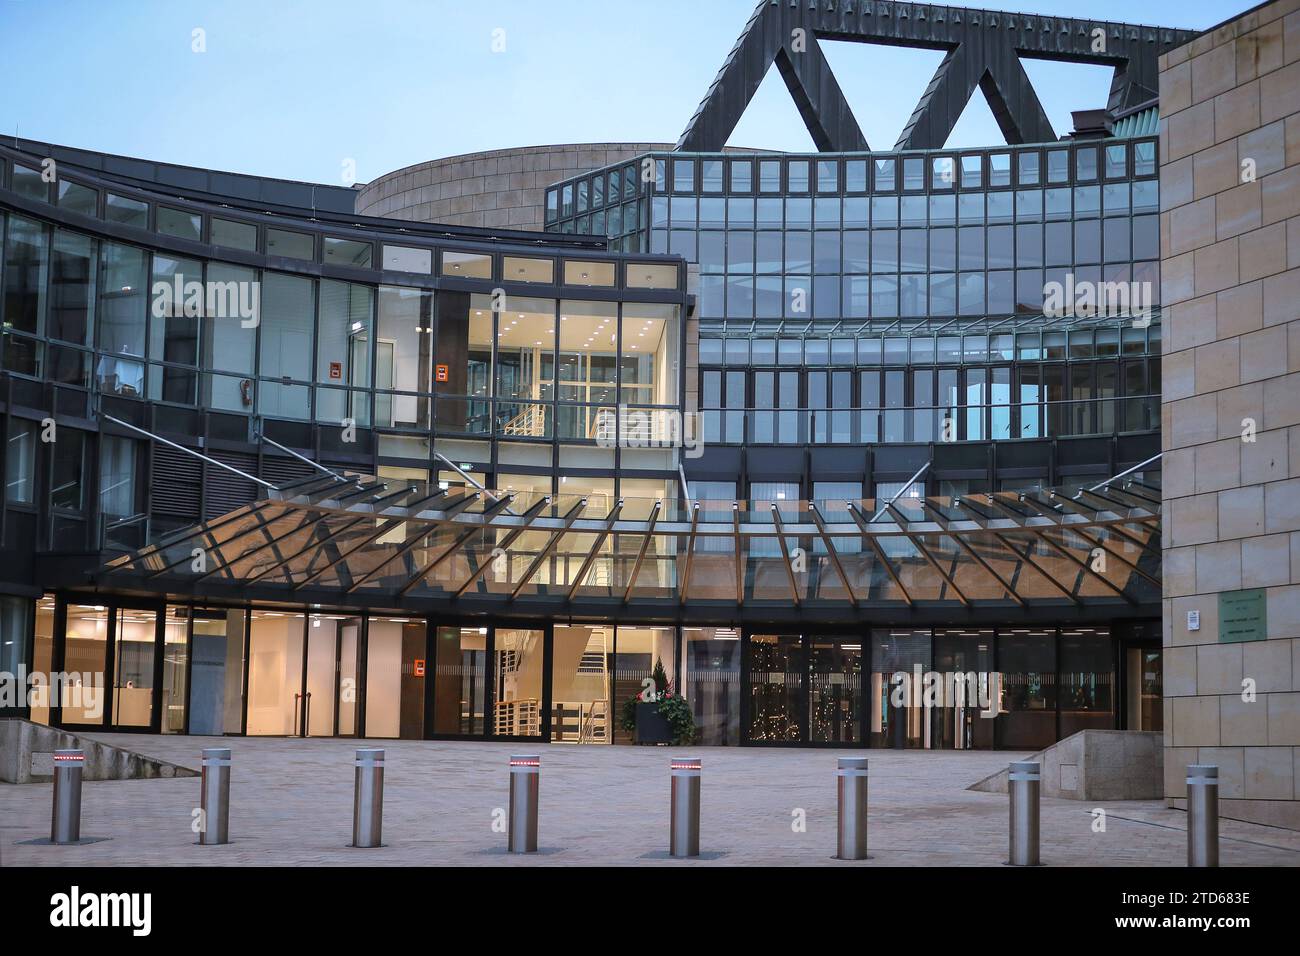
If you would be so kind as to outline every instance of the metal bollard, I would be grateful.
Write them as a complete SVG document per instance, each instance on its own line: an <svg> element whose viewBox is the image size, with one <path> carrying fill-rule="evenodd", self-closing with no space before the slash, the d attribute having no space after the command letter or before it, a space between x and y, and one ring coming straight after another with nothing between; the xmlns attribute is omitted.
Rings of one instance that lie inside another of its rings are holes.
<svg viewBox="0 0 1300 956"><path fill-rule="evenodd" d="M864 757L840 757L838 761L837 778L838 813L837 860L862 860L868 858L868 759Z"/></svg>
<svg viewBox="0 0 1300 956"><path fill-rule="evenodd" d="M540 774L540 755L512 755L509 762L510 770L510 799L508 833L508 851L512 853L537 852L539 778Z"/></svg>
<svg viewBox="0 0 1300 956"><path fill-rule="evenodd" d="M354 813L352 846L359 848L373 848L381 846L382 830L384 763L385 753L383 749L363 748L356 750L354 778Z"/></svg>
<svg viewBox="0 0 1300 956"><path fill-rule="evenodd" d="M1040 864L1040 836L1039 815L1041 780L1041 763L1025 761L1009 763L1010 824L1009 829L1010 855L1009 865L1022 866L1036 866Z"/></svg>
<svg viewBox="0 0 1300 956"><path fill-rule="evenodd" d="M699 856L700 804L702 758L672 758L670 762L671 781L670 852L671 857L690 857Z"/></svg>
<svg viewBox="0 0 1300 956"><path fill-rule="evenodd" d="M1219 778L1217 765L1188 765L1187 770L1187 866L1192 867L1219 867L1219 812L1218 808Z"/></svg>
<svg viewBox="0 0 1300 956"><path fill-rule="evenodd" d="M54 844L74 844L80 841L81 795L84 764L84 751L75 749L55 750L53 757L54 768L53 799L50 842Z"/></svg>
<svg viewBox="0 0 1300 956"><path fill-rule="evenodd" d="M202 827L199 838L200 845L221 845L229 842L229 798L232 767L231 750L227 748L207 748L202 751L201 770L201 807Z"/></svg>

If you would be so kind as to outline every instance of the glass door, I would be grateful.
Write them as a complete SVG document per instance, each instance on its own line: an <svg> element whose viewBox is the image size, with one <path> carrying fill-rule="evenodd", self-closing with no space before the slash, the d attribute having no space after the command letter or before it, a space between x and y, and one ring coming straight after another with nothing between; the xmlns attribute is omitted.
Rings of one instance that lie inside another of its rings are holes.
<svg viewBox="0 0 1300 956"><path fill-rule="evenodd" d="M856 745L862 742L860 708L863 653L860 641L828 637L815 637L808 640L809 679L808 707L808 741L814 743Z"/></svg>
<svg viewBox="0 0 1300 956"><path fill-rule="evenodd" d="M755 743L776 743L799 742L805 739L806 721L805 681L807 665L800 635L750 635L748 639L749 660L749 741Z"/></svg>
<svg viewBox="0 0 1300 956"><path fill-rule="evenodd" d="M273 611L252 611L250 617L247 717L246 733L250 735L289 736L304 736L308 717L304 689L304 615Z"/></svg>
<svg viewBox="0 0 1300 956"><path fill-rule="evenodd" d="M432 671L433 699L432 734L481 737L487 733L487 667L488 629L484 627L466 627L444 626L436 629Z"/></svg>
<svg viewBox="0 0 1300 956"><path fill-rule="evenodd" d="M747 644L749 655L748 741L752 743L803 743L857 746L863 742L862 707L863 648L860 639L853 637L794 635L750 635Z"/></svg>
<svg viewBox="0 0 1300 956"><path fill-rule="evenodd" d="M970 629L938 628L933 634L933 669L941 683L930 723L930 747L938 749L991 749L993 745L993 700L998 683L993 666L994 629Z"/></svg>
<svg viewBox="0 0 1300 956"><path fill-rule="evenodd" d="M245 610L189 608L191 619L188 704L189 733L195 735L219 735L239 733L241 728L245 615Z"/></svg>
<svg viewBox="0 0 1300 956"><path fill-rule="evenodd" d="M551 671L551 741L556 742L585 743L611 743L613 734L612 709L610 705L610 666L614 651L614 626L578 626L557 624L554 628L554 642Z"/></svg>
<svg viewBox="0 0 1300 956"><path fill-rule="evenodd" d="M338 673L337 661L340 619L323 615L312 615L307 629L306 648L306 685L303 690L304 712L301 726L306 728L305 736L334 736L337 690L336 681Z"/></svg>
<svg viewBox="0 0 1300 956"><path fill-rule="evenodd" d="M51 688L52 704L60 707L59 720L62 725L77 726L103 726L106 722L106 716L109 633L110 610L103 606L67 604L66 613L62 687Z"/></svg>
<svg viewBox="0 0 1300 956"><path fill-rule="evenodd" d="M496 628L493 633L492 668L492 735L498 737L542 738L543 733L545 634L544 629Z"/></svg>
<svg viewBox="0 0 1300 956"><path fill-rule="evenodd" d="M113 640L113 680L111 726L124 729L148 729L152 726L156 700L156 673L158 661L158 611L117 608L114 613Z"/></svg>

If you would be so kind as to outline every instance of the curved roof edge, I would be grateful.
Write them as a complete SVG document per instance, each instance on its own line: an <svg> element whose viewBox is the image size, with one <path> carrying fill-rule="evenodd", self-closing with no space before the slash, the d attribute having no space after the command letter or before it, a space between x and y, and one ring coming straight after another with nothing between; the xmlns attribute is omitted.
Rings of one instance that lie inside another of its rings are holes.
<svg viewBox="0 0 1300 956"><path fill-rule="evenodd" d="M354 210L356 188L291 180L188 166L73 147L10 136L0 137L0 142L16 149L84 169L125 184L154 190L175 189L182 195L200 198L236 198L263 205L325 211L351 215Z"/></svg>

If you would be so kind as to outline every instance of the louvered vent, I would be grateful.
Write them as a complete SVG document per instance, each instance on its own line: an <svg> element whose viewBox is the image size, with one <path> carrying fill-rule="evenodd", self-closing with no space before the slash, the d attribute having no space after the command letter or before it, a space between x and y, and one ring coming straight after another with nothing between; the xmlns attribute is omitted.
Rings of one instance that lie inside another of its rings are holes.
<svg viewBox="0 0 1300 956"><path fill-rule="evenodd" d="M310 465L292 458L282 457L275 457L268 454L263 458L261 478L275 485L280 486L292 482L318 475L324 476L323 472L313 469Z"/></svg>
<svg viewBox="0 0 1300 956"><path fill-rule="evenodd" d="M193 521L199 520L202 484L202 461L188 454L155 442L152 446L152 474L150 492L150 510L155 515L187 519Z"/></svg>
<svg viewBox="0 0 1300 956"><path fill-rule="evenodd" d="M261 490L259 486L224 469L209 465L204 467L206 472L204 515L204 521L224 515L257 499ZM255 455L216 450L211 450L209 456L250 475L256 474L257 463Z"/></svg>

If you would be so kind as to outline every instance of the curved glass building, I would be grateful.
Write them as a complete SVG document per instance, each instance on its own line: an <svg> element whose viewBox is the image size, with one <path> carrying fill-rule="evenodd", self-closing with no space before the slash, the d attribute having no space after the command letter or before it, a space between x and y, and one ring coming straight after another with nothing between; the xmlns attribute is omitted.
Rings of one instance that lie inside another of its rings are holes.
<svg viewBox="0 0 1300 956"><path fill-rule="evenodd" d="M421 222L422 174L454 182L460 163L425 164L365 187L367 211L401 204L401 219L357 214L353 190L190 169L19 140L0 142L0 403L5 491L0 527L0 668L44 690L5 712L63 727L180 733L631 742L620 715L660 669L695 710L699 743L1037 749L1084 728L1161 729L1160 229L1154 57L1188 38L1182 32L1107 23L1118 73L1110 104L1059 140L990 38L978 63L966 35L977 28L1043 55L1075 55L1079 22L896 3L760 6L676 150L565 147L565 178L546 178L547 150L496 151L463 160L502 227ZM888 30L892 42L948 45L944 68L895 149L871 150L814 59L798 60L766 17L840 39ZM723 150L753 69L780 68L823 152L807 155ZM1010 145L944 151L947 87L965 77L989 96Z"/></svg>

